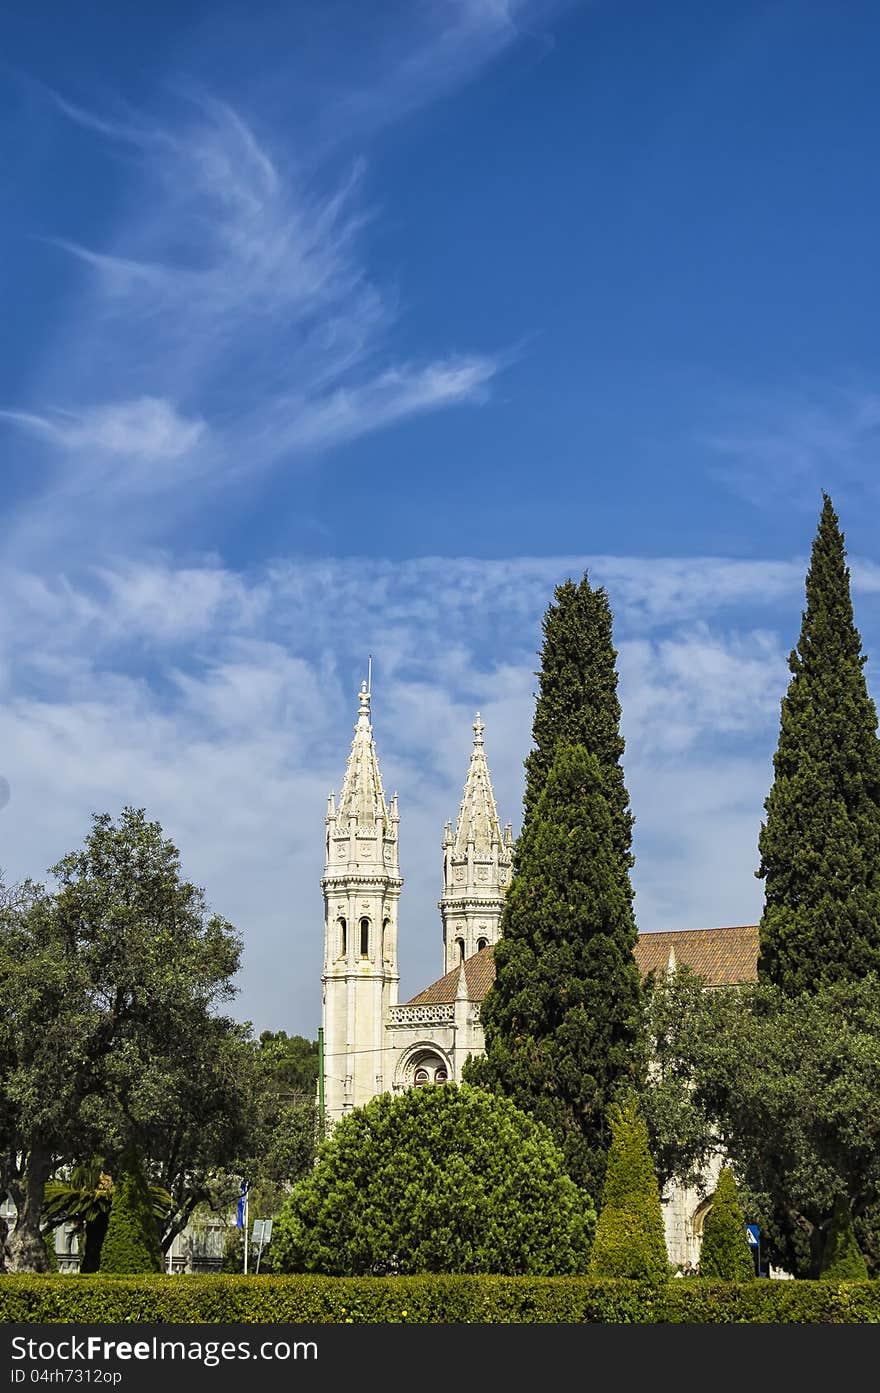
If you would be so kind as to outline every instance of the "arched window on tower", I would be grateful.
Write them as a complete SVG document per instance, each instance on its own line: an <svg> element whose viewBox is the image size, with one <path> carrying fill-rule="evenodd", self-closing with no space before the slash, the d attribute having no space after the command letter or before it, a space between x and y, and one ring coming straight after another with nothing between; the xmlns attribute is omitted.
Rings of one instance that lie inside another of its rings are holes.
<svg viewBox="0 0 880 1393"><path fill-rule="evenodd" d="M481 951L488 946L488 940L485 938L479 938L477 942L477 950Z"/></svg>
<svg viewBox="0 0 880 1393"><path fill-rule="evenodd" d="M382 920L382 938L380 959L383 963L386 959L388 935L388 931L390 924L390 918L387 917Z"/></svg>
<svg viewBox="0 0 880 1393"><path fill-rule="evenodd" d="M345 917L338 918L339 936L339 957L344 958L347 952L347 926Z"/></svg>
<svg viewBox="0 0 880 1393"><path fill-rule="evenodd" d="M465 944L463 939L459 938L457 941L457 945L459 957L459 963L462 964L465 960Z"/></svg>
<svg viewBox="0 0 880 1393"><path fill-rule="evenodd" d="M365 917L360 919L360 954L361 958L368 958L369 952L370 920Z"/></svg>

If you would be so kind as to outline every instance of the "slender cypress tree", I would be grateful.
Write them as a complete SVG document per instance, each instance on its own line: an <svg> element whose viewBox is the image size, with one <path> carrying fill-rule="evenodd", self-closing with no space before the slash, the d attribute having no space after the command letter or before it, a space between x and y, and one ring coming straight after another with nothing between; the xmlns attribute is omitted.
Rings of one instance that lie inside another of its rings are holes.
<svg viewBox="0 0 880 1393"><path fill-rule="evenodd" d="M122 1158L119 1178L114 1189L106 1235L102 1244L99 1271L121 1273L162 1272L163 1264L151 1194L137 1155L130 1149Z"/></svg>
<svg viewBox="0 0 880 1393"><path fill-rule="evenodd" d="M623 1106L612 1107L610 1114L612 1135L602 1195L602 1205L590 1257L589 1272L591 1276L623 1278L662 1282L670 1275L659 1188L650 1152L646 1125L640 1115L636 1098L630 1097Z"/></svg>
<svg viewBox="0 0 880 1393"><path fill-rule="evenodd" d="M765 803L766 815L759 838L760 866L757 875L765 880L765 901L760 927L759 976L778 985L788 995L817 990L823 985L880 971L880 744L877 737L877 713L865 682L860 636L854 623L843 537L829 497L825 496L806 581L806 604L798 646L788 658L792 678L782 703L779 741L774 758L774 782Z"/></svg>
<svg viewBox="0 0 880 1393"><path fill-rule="evenodd" d="M850 1206L846 1200L840 1199L836 1203L824 1250L821 1269L819 1275L821 1279L832 1281L868 1280L867 1265L859 1247L854 1230Z"/></svg>
<svg viewBox="0 0 880 1393"><path fill-rule="evenodd" d="M627 882L622 882L614 824L598 759L581 745L559 744L541 793L517 845L513 879L506 899L500 939L495 948L496 979L483 1004L486 1055L469 1063L467 1077L505 1095L550 1127L563 1151L570 1174L597 1199L601 1190L608 1144L607 1108L641 1078L640 1031L640 980L633 952L637 937Z"/></svg>
<svg viewBox="0 0 880 1393"><path fill-rule="evenodd" d="M621 885L632 900L628 874L633 864L631 846L633 821L621 763L625 745L619 729L621 710L617 694L616 652L612 640L612 616L605 588L591 588L586 571L578 583L569 579L555 588L554 601L544 615L539 688L532 728L533 748L525 760L524 827L528 824L552 764L558 742L583 745L597 759L603 775L605 795L612 818L613 839L620 858Z"/></svg>
<svg viewBox="0 0 880 1393"><path fill-rule="evenodd" d="M700 1275L731 1281L752 1280L755 1276L754 1264L746 1235L745 1219L739 1203L734 1177L729 1168L725 1167L720 1172L712 1203L704 1222L702 1246L700 1252Z"/></svg>

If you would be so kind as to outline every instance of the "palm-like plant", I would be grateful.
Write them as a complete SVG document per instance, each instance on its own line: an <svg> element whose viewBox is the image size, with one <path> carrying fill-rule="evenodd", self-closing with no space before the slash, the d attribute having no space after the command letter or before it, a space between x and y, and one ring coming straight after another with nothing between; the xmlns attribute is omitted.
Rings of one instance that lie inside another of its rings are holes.
<svg viewBox="0 0 880 1393"><path fill-rule="evenodd" d="M103 1169L103 1158L95 1157L74 1167L68 1180L54 1179L47 1182L44 1192L43 1217L43 1231L48 1234L65 1221L71 1223L82 1244L81 1273L98 1271L101 1247L107 1229L114 1188L113 1176ZM162 1187L151 1185L149 1189L155 1218L160 1221L165 1220L173 1205L172 1196Z"/></svg>

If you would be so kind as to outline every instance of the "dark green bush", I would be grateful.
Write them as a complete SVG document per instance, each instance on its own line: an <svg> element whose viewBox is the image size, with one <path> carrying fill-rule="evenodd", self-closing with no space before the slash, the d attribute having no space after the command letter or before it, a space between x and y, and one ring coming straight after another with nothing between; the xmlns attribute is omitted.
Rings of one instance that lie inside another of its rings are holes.
<svg viewBox="0 0 880 1393"><path fill-rule="evenodd" d="M101 1249L99 1269L102 1273L132 1274L163 1271L163 1264L151 1194L138 1158L132 1151L123 1158L119 1179L114 1188L107 1229Z"/></svg>
<svg viewBox="0 0 880 1393"><path fill-rule="evenodd" d="M671 1280L663 1284L570 1277L436 1276L335 1278L311 1275L275 1276L90 1276L0 1276L0 1324L341 1324L345 1323L592 1324L675 1323L698 1324L811 1324L880 1323L880 1281L849 1283L765 1280L740 1283Z"/></svg>
<svg viewBox="0 0 880 1393"><path fill-rule="evenodd" d="M867 1279L868 1273L865 1259L859 1248L854 1230L850 1206L845 1200L838 1200L826 1240L820 1275L820 1279L834 1281L858 1281Z"/></svg>

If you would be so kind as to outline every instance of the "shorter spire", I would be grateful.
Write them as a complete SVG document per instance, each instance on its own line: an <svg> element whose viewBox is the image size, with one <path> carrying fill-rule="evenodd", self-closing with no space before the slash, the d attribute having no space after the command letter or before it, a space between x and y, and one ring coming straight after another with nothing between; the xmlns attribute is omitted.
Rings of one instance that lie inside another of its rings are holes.
<svg viewBox="0 0 880 1393"><path fill-rule="evenodd" d="M466 856L468 846L472 845L478 853L489 854L494 846L502 846L502 836L485 753L483 737L484 725L478 712L473 723L474 742L455 835L455 855Z"/></svg>

